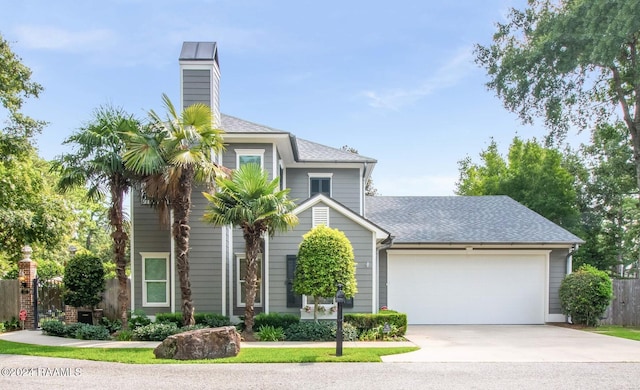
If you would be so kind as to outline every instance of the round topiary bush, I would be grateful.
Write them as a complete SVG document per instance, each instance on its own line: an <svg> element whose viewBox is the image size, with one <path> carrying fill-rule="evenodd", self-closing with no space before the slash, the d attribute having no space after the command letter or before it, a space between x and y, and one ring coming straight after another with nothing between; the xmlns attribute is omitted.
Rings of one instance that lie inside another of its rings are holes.
<svg viewBox="0 0 640 390"><path fill-rule="evenodd" d="M563 313L571 317L573 323L580 325L593 326L597 326L599 318L603 315L610 303L613 297L613 289L611 280L605 272L597 269L590 265L584 264L575 272L566 276L562 282L560 288L560 300Z"/></svg>
<svg viewBox="0 0 640 390"><path fill-rule="evenodd" d="M97 257L90 254L76 254L68 263L65 269L63 280L65 289L64 294L64 298L65 304L77 307L93 307L99 303L102 299L102 295L105 289L105 275L102 261Z"/></svg>

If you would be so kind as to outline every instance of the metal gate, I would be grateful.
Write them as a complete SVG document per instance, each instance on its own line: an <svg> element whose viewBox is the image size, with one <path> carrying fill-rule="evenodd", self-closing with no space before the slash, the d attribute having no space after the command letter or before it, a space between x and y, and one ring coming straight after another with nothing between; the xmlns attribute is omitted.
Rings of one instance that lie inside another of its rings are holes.
<svg viewBox="0 0 640 390"><path fill-rule="evenodd" d="M34 294L35 316L35 322L39 324L41 320L54 319L64 320L64 314L63 289L63 284L61 278L55 278L47 280L41 280L38 278L34 278L33 283L38 288L33 291L37 293Z"/></svg>

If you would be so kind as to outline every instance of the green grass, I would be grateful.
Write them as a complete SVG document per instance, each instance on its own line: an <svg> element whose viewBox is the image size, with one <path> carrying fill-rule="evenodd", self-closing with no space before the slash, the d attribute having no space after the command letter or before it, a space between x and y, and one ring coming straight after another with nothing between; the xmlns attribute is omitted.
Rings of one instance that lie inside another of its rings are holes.
<svg viewBox="0 0 640 390"><path fill-rule="evenodd" d="M636 327L609 326L608 326L599 326L595 328L590 328L584 329L592 332L617 337L623 338L640 341L640 328Z"/></svg>
<svg viewBox="0 0 640 390"><path fill-rule="evenodd" d="M299 363L322 362L381 362L381 356L405 353L417 350L417 347L362 348L345 348L341 357L335 357L335 348L243 348L237 357L223 359L182 361L169 359L156 359L153 353L153 349L141 348L83 348L44 346L11 342L0 340L0 354L8 354L52 357L135 364L189 364L198 363L202 364L223 363Z"/></svg>

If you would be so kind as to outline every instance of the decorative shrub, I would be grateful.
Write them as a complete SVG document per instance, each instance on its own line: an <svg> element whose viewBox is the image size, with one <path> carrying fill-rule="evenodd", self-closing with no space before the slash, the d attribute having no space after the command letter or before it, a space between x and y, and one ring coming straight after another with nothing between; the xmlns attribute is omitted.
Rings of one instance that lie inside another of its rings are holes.
<svg viewBox="0 0 640 390"><path fill-rule="evenodd" d="M346 322L343 322L343 327L342 331L343 335L343 341L354 341L358 340L358 330L352 325ZM332 336L335 341L337 334L337 323L332 321L330 327Z"/></svg>
<svg viewBox="0 0 640 390"><path fill-rule="evenodd" d="M128 320L128 324L130 329L133 330L139 327L144 326L151 324L151 321L143 310L135 310L134 312L130 314L130 316Z"/></svg>
<svg viewBox="0 0 640 390"><path fill-rule="evenodd" d="M563 314L571 317L573 323L581 325L592 326L597 326L599 319L604 313L611 302L613 298L613 289L611 280L606 272L599 270L589 264L584 264L575 272L566 276L563 280L560 287L560 301Z"/></svg>
<svg viewBox="0 0 640 390"><path fill-rule="evenodd" d="M110 339L110 334L107 328L100 325L80 324L80 325L75 332L74 338L78 339L89 340L106 340Z"/></svg>
<svg viewBox="0 0 640 390"><path fill-rule="evenodd" d="M364 313L344 313L344 321L349 323L358 329L358 333L362 333L372 329L377 329L378 327L382 327L386 324L397 327L397 336L404 336L407 328L407 318L406 314L397 312L392 310L383 310L376 314Z"/></svg>
<svg viewBox="0 0 640 390"><path fill-rule="evenodd" d="M70 324L66 324L65 327L64 335L63 337L71 338L75 338L77 330L83 326L85 324L81 323L72 323Z"/></svg>
<svg viewBox="0 0 640 390"><path fill-rule="evenodd" d="M285 335L284 331L282 327L276 327L269 325L263 325L258 328L257 337L259 341L282 341L285 339Z"/></svg>
<svg viewBox="0 0 640 390"><path fill-rule="evenodd" d="M292 325L301 322L298 316L291 314L269 313L270 314L260 313L254 318L255 324L255 328L258 329L261 327L268 326L285 329Z"/></svg>
<svg viewBox="0 0 640 390"><path fill-rule="evenodd" d="M216 313L206 313L203 318L202 323L210 327L219 327L228 326L232 325L229 317ZM197 319L195 323L199 323Z"/></svg>
<svg viewBox="0 0 640 390"><path fill-rule="evenodd" d="M146 341L162 341L169 336L180 332L180 331L176 324L172 322L168 322L166 323L154 323L138 327L133 330L133 337L135 340Z"/></svg>
<svg viewBox="0 0 640 390"><path fill-rule="evenodd" d="M104 268L101 259L96 256L88 254L77 254L70 260L65 269L63 280L65 288L64 295L64 300L66 304L77 307L93 307L99 303L102 299L102 295L105 289L105 279Z"/></svg>
<svg viewBox="0 0 640 390"><path fill-rule="evenodd" d="M300 321L299 323L293 324L286 329L285 330L285 339L289 341L330 341L335 340L335 331L332 335L331 324L334 321Z"/></svg>
<svg viewBox="0 0 640 390"><path fill-rule="evenodd" d="M371 329L368 329L360 333L357 340L364 341L377 341L379 340L386 341L405 340L402 336L404 333L395 325L390 324L386 333L384 325L381 325Z"/></svg>
<svg viewBox="0 0 640 390"><path fill-rule="evenodd" d="M119 341L131 341L133 337L133 332L130 330L119 330L114 334L114 338Z"/></svg>
<svg viewBox="0 0 640 390"><path fill-rule="evenodd" d="M216 313L194 313L195 324L201 325L205 325L209 327L216 327L227 326L231 325L230 319L226 316ZM167 322L175 323L179 328L182 324L182 320L183 320L181 311L174 313L160 313L156 314L156 323L169 323Z"/></svg>
<svg viewBox="0 0 640 390"><path fill-rule="evenodd" d="M44 334L52 336L66 337L66 327L64 323L58 320L49 320L41 322L40 326Z"/></svg>
<svg viewBox="0 0 640 390"><path fill-rule="evenodd" d="M112 321L105 317L102 317L99 324L100 325L104 326L109 332L110 333L114 333L118 331L122 328L122 322L118 319Z"/></svg>

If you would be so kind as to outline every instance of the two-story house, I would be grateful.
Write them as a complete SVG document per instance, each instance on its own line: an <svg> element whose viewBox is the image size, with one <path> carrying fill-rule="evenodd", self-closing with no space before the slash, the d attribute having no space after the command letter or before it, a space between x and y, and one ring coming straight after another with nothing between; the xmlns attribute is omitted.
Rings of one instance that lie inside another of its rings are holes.
<svg viewBox="0 0 640 390"><path fill-rule="evenodd" d="M181 107L200 102L212 106L216 126L224 130L225 151L215 158L226 167L233 169L250 162L259 163L272 178L279 177L282 188L290 188L290 197L299 204L295 211L300 222L293 230L264 240L260 267L256 311L300 314L303 318L313 316L305 310L307 298L295 295L291 289L297 251L303 235L319 223L344 231L352 244L357 264L358 292L345 311L376 312L383 306L407 313L410 324L533 324L566 320L560 311L558 291L561 280L571 269L571 253L582 240L506 196L468 197L413 197L365 196L365 185L376 164L375 159L298 138L293 134L219 113L219 70L217 46L215 42L184 42L180 56ZM244 313L244 240L240 231L232 227L214 227L201 221L207 201L197 189L192 200L190 258L193 301L197 312L218 312L235 318ZM144 204L144 199L138 191L132 195L131 310L142 309L148 314L180 311L180 292L175 270L174 244L169 229L160 225L155 211ZM327 318L335 315L327 309Z"/></svg>

